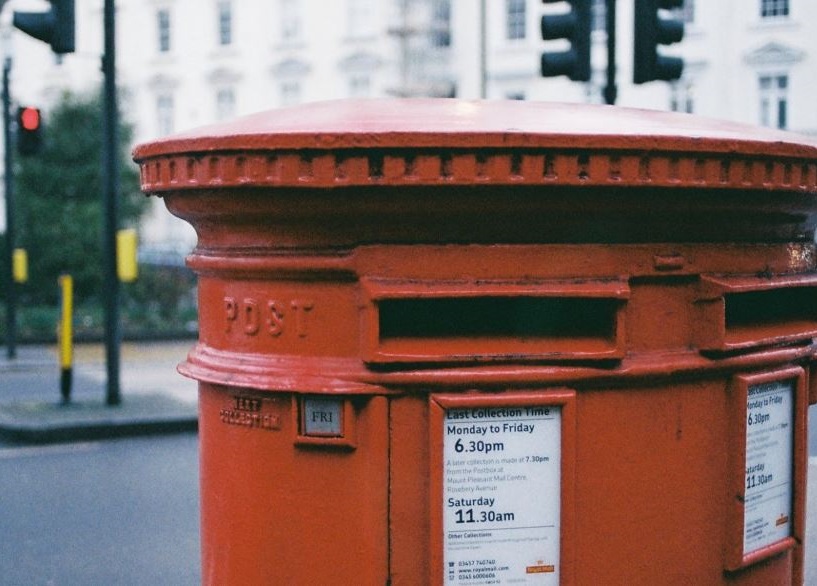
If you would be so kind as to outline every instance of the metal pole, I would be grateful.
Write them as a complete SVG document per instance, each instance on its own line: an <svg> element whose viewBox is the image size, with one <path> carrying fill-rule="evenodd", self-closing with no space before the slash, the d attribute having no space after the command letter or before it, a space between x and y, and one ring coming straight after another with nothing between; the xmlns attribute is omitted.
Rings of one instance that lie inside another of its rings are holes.
<svg viewBox="0 0 817 586"><path fill-rule="evenodd" d="M8 359L16 359L16 306L17 296L16 285L13 274L13 253L15 245L14 218L15 218L13 184L13 159L11 133L11 108L10 83L9 79L12 62L11 58L5 57L3 68L3 99L4 149L4 175L7 255L6 288L6 333L7 355Z"/></svg>
<svg viewBox="0 0 817 586"><path fill-rule="evenodd" d="M118 213L118 135L115 68L115 0L104 0L104 53L102 63L104 79L104 106L103 175L104 181L103 196L104 200L103 261L105 289L105 334L107 377L106 404L111 405L120 405L120 346L121 336L119 320L119 311L120 289L116 268L116 237Z"/></svg>
<svg viewBox="0 0 817 586"><path fill-rule="evenodd" d="M616 74L616 59L615 55L616 39L616 0L606 0L606 21L607 43L607 83L604 89L604 97L606 104L611 105L615 104L617 97Z"/></svg>

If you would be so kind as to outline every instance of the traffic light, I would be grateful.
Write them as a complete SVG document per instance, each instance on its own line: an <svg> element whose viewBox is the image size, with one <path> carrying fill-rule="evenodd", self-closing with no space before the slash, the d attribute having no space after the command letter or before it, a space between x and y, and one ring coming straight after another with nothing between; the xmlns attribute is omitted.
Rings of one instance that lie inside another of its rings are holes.
<svg viewBox="0 0 817 586"><path fill-rule="evenodd" d="M42 12L13 12L13 26L33 37L49 44L55 54L73 53L75 49L75 29L74 0L49 0L51 5L50 11Z"/></svg>
<svg viewBox="0 0 817 586"><path fill-rule="evenodd" d="M660 14L664 11L682 7L685 0L635 0L634 57L634 83L639 84L656 80L667 81L677 80L682 76L683 62L681 58L661 55L658 50L661 45L667 45L680 42L684 34L684 23L680 19Z"/></svg>
<svg viewBox="0 0 817 586"><path fill-rule="evenodd" d="M546 4L562 2L569 5L570 11L556 14L544 14L541 19L541 32L543 40L566 39L570 44L570 48L564 51L543 53L541 57L541 76L546 77L565 75L574 81L589 81L591 72L590 63L591 31L591 0L541 0Z"/></svg>
<svg viewBox="0 0 817 586"><path fill-rule="evenodd" d="M23 156L37 155L42 148L42 119L40 109L28 106L18 108L17 117L17 145L19 154Z"/></svg>

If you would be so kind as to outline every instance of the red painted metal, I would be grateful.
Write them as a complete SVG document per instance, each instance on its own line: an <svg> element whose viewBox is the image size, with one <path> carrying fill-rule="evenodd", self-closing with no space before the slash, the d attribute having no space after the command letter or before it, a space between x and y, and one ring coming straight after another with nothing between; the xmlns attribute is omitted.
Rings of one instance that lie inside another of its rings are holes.
<svg viewBox="0 0 817 586"><path fill-rule="evenodd" d="M604 107L450 100L354 100L307 105L258 115L141 145L135 151L144 191L164 198L170 211L195 226L199 240L187 263L199 274L200 340L179 370L200 381L203 576L206 584L397 584L444 583L442 519L442 411L456 405L555 403L562 405L561 552L558 573L563 584L796 584L802 582L806 403L817 401L814 367L817 327L815 227L817 216L817 143L791 134L682 115ZM742 458L746 456L745 403L746 385L794 374L792 519L788 537L758 552L743 552Z"/></svg>

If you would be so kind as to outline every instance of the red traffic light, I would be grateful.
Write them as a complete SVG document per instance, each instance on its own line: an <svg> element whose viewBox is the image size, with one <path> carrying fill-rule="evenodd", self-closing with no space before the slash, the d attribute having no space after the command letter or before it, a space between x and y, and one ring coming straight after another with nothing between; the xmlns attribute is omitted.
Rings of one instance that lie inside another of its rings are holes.
<svg viewBox="0 0 817 586"><path fill-rule="evenodd" d="M19 115L20 123L23 129L27 131L35 131L40 128L41 120L40 110L32 107L26 107L21 109Z"/></svg>
<svg viewBox="0 0 817 586"><path fill-rule="evenodd" d="M40 109L33 107L19 107L17 111L17 130L16 135L18 151L22 156L29 156L38 154L41 150L42 146L43 121Z"/></svg>

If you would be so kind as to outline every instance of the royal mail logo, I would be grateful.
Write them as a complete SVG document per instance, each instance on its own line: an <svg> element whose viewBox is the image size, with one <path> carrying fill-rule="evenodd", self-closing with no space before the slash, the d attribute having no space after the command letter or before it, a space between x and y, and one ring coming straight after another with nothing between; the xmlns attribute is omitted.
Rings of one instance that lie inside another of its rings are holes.
<svg viewBox="0 0 817 586"><path fill-rule="evenodd" d="M537 560L536 565L528 566L526 568L526 574L555 573L555 566L551 564L545 564L543 560Z"/></svg>

